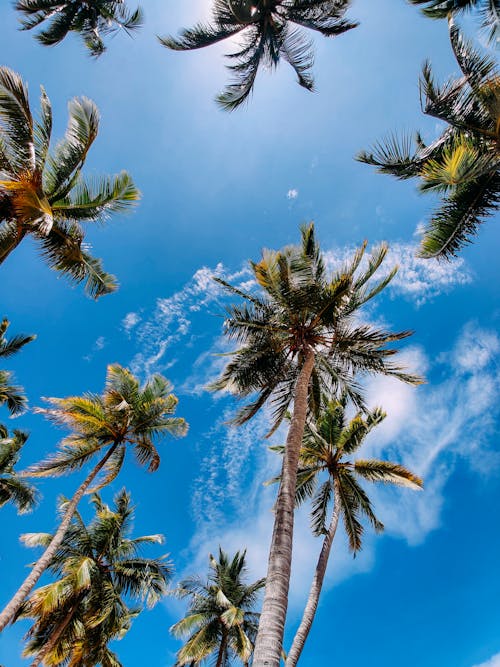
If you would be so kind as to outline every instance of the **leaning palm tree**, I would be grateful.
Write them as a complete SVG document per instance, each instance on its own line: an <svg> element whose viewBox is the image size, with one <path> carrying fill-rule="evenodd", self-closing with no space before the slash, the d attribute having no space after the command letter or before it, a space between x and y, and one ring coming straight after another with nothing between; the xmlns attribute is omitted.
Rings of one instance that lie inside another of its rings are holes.
<svg viewBox="0 0 500 667"><path fill-rule="evenodd" d="M23 513L31 510L36 501L37 494L35 487L28 483L15 471L14 467L17 463L20 457L20 452L23 446L27 442L28 435L22 431L16 429L10 436L6 427L0 424L0 508L8 502L12 502L17 508L19 513Z"/></svg>
<svg viewBox="0 0 500 667"><path fill-rule="evenodd" d="M30 108L27 88L19 75L6 67L0 67L0 265L27 236L34 238L40 248L41 254L50 267L66 275L76 283L84 282L87 293L95 298L116 290L116 278L104 272L100 260L90 254L84 240L84 232L80 223L103 221L109 214L123 212L138 200L140 194L125 171L116 176L85 180L81 173L89 151L98 133L99 113L94 103L86 98L75 98L69 104L69 121L65 136L49 153L52 128L52 113L49 99L42 88L40 120L34 122Z"/></svg>
<svg viewBox="0 0 500 667"><path fill-rule="evenodd" d="M164 558L143 558L140 553L144 544L163 543L162 535L152 535L135 538L130 537L134 513L130 495L123 489L115 496L113 508L105 504L97 493L91 498L96 513L88 526L76 512L70 526L49 567L56 580L35 590L20 608L16 618L30 618L35 620L27 635L28 641L23 654L34 659L30 666L78 665L82 667L93 667L98 664L119 666L120 662L107 646L110 641L122 637L129 628L131 619L138 614L142 605L153 606L167 593L167 584L172 574L170 563ZM53 536L47 533L25 534L22 539L29 546L48 546ZM61 501L61 512L67 501ZM129 607L130 602L134 603L134 609Z"/></svg>
<svg viewBox="0 0 500 667"><path fill-rule="evenodd" d="M226 110L233 110L244 102L252 92L259 66L274 68L282 58L291 65L297 75L299 85L311 91L314 83L311 73L314 58L311 41L305 37L302 27L317 31L328 37L337 36L359 25L343 19L351 0L213 0L213 23L208 25L200 23L193 28L184 30L178 38L169 37L159 38L163 45L174 50L191 50L205 47L242 33L241 48L227 56L235 63L228 66L235 78L217 98L218 103Z"/></svg>
<svg viewBox="0 0 500 667"><path fill-rule="evenodd" d="M155 442L161 435L182 436L187 433L187 425L184 419L172 416L179 400L171 393L171 387L167 380L159 375L155 375L141 387L138 380L127 370L116 364L108 367L106 385L102 395L90 394L60 399L56 398L45 399L52 407L35 410L46 416L50 421L71 431L60 443L59 451L44 461L29 468L26 474L35 477L59 476L76 471L97 457L97 462L80 485L66 506L60 523L43 554L34 565L30 573L0 615L0 631L7 625L54 557L62 542L78 504L85 493L98 490L115 479L121 470L127 450L132 449L139 464L147 465L150 472L157 471L161 460Z"/></svg>
<svg viewBox="0 0 500 667"><path fill-rule="evenodd" d="M17 415L25 409L26 403L26 398L23 388L12 384L13 375L10 371L0 370L0 405L5 404L12 415ZM17 353L22 347L36 338L33 334L29 336L18 334L10 338L6 338L6 333L10 323L5 317L0 324L0 358L4 358L9 357Z"/></svg>
<svg viewBox="0 0 500 667"><path fill-rule="evenodd" d="M210 572L207 582L197 576L182 581L177 591L177 596L190 599L188 614L170 629L174 637L188 639L177 655L176 666L189 665L195 667L213 656L215 667L229 667L232 659L237 659L248 666L252 651L259 615L253 611L259 590L264 586L264 578L250 584L245 584L244 578L246 570L245 563L246 552L237 552L231 560L220 547L218 561L211 554L209 558Z"/></svg>
<svg viewBox="0 0 500 667"><path fill-rule="evenodd" d="M365 246L361 247L345 265L329 275L314 234L314 225L302 227L302 243L277 252L265 250L261 262L250 264L261 294L250 294L217 279L228 292L244 299L244 305L228 307L224 333L241 345L212 389L229 390L242 397L257 396L239 411L234 420L237 425L249 421L267 402L273 407L273 420L270 433L278 427L293 402L293 410L287 437L275 514L274 528L270 550L265 595L253 661L254 667L279 667L287 603L292 552L295 485L300 448L308 410L318 411L321 393L345 390L358 407L362 408L364 403L357 379L358 373L389 375L414 385L422 381L419 377L407 373L391 359L397 351L389 345L410 335L409 330L395 333L363 323L358 319L361 307L381 292L394 276L396 269L375 283L370 280L380 267L387 252L385 244L375 249L362 266Z"/></svg>
<svg viewBox="0 0 500 667"><path fill-rule="evenodd" d="M454 53L463 75L458 79L452 79L440 87L435 83L429 62L424 65L421 82L421 93L425 100L423 112L448 125L437 140L427 146L417 133L415 145L406 137L402 142L393 136L385 143L380 143L369 152L362 152L357 156L360 161L376 166L381 173L389 173L400 179L419 178L421 192L433 191L443 195L443 204L433 215L424 233L419 255L425 258L451 258L470 242L483 220L497 211L500 201L500 76L495 60L480 55L469 43L463 40L458 29L450 18L450 37Z"/></svg>
<svg viewBox="0 0 500 667"><path fill-rule="evenodd" d="M46 22L47 27L36 35L36 39L44 45L51 46L59 43L71 32L75 32L81 35L85 45L93 56L100 56L106 49L103 37L113 33L123 31L129 34L141 26L143 19L142 12L139 8L131 12L127 7L124 0L78 0L16 0L14 7L24 16L21 20L23 30L30 30Z"/></svg>
<svg viewBox="0 0 500 667"><path fill-rule="evenodd" d="M359 413L347 423L346 417L346 397L326 402L317 418L311 416L306 423L300 456L296 490L296 501L298 505L308 498L312 498L311 525L315 535L324 537L305 609L286 661L286 667L295 667L300 657L315 616L333 541L335 537L340 516L342 516L345 529L348 536L350 549L355 555L362 547L363 526L359 518L366 517L378 533L383 530L383 525L374 514L370 499L357 479L395 484L414 489L422 488L422 480L400 464L372 459L351 461L351 456L359 450L369 432L385 418L386 414L379 407L364 414ZM283 452L283 447L272 447L276 451ZM331 506L331 515L328 521L328 514Z"/></svg>
<svg viewBox="0 0 500 667"><path fill-rule="evenodd" d="M455 14L471 12L477 9L481 19L480 28L486 32L489 43L498 45L500 38L500 0L410 0L411 3L417 5L427 5L421 9L425 15L431 18L438 19L446 18L451 14Z"/></svg>

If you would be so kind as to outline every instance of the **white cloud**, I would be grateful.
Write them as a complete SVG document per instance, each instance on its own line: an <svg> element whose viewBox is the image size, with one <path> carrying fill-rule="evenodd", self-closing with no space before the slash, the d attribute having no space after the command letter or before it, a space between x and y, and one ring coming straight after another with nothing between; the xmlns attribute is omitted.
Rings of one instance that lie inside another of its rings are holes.
<svg viewBox="0 0 500 667"><path fill-rule="evenodd" d="M474 666L475 667L500 667L500 653L498 653L485 662L482 663Z"/></svg>
<svg viewBox="0 0 500 667"><path fill-rule="evenodd" d="M461 370L473 372L485 368L499 352L500 346L499 340L495 332L479 329L476 323L470 322L465 328L462 336L453 350L452 357L455 366Z"/></svg>
<svg viewBox="0 0 500 667"><path fill-rule="evenodd" d="M122 321L122 326L126 333L130 333L133 328L142 320L139 314L135 312L129 312Z"/></svg>
<svg viewBox="0 0 500 667"><path fill-rule="evenodd" d="M288 190L287 195L286 195L289 200L293 200L297 198L299 194L299 192L297 189L293 188Z"/></svg>
<svg viewBox="0 0 500 667"><path fill-rule="evenodd" d="M379 270L379 275L382 276L396 265L400 268L390 284L389 289L393 295L401 295L411 300L418 306L444 293L448 293L453 287L472 283L473 275L462 257L446 263L431 259L423 259L416 256L418 245L410 243L392 243L389 247L386 257L382 266ZM331 268L337 267L353 256L356 248L350 247L345 247L340 249L331 249L325 253L327 265ZM370 248L364 257L369 255Z"/></svg>

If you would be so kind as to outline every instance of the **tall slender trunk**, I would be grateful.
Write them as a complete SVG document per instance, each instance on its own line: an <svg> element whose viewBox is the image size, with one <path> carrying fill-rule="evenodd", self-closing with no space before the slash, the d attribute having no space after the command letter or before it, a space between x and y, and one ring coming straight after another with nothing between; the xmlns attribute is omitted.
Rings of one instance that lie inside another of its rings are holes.
<svg viewBox="0 0 500 667"><path fill-rule="evenodd" d="M307 414L308 400L308 388L314 364L314 352L309 349L307 353L295 387L293 412L287 437L282 467L281 480L275 508L275 519L269 557L264 599L254 651L252 667L279 667L280 663L287 608L292 556L295 492L298 463Z"/></svg>
<svg viewBox="0 0 500 667"><path fill-rule="evenodd" d="M301 622L293 640L292 646L289 652L285 663L286 667L295 667L298 661L303 649L314 619L318 604L331 549L332 543L336 533L340 512L340 500L338 490L338 484L336 480L334 482L334 506L330 525L327 533L324 539L311 586L307 602L304 610Z"/></svg>
<svg viewBox="0 0 500 667"><path fill-rule="evenodd" d="M41 576L52 560L59 547L62 542L78 504L85 492L115 450L118 443L114 443L103 458L98 463L77 490L69 503L62 520L57 530L45 551L35 564L30 573L13 597L0 614L0 633L4 628L11 621L19 609L24 600L34 587Z"/></svg>
<svg viewBox="0 0 500 667"><path fill-rule="evenodd" d="M225 633L224 632L221 642L218 653L216 667L222 667L223 663L224 655L227 645L227 634Z"/></svg>

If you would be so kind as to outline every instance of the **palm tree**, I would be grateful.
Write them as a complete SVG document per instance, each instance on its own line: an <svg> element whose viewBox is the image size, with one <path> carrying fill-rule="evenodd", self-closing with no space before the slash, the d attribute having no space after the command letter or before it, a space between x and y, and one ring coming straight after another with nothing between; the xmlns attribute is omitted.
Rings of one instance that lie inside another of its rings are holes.
<svg viewBox="0 0 500 667"><path fill-rule="evenodd" d="M188 614L170 629L174 637L188 639L177 655L176 666L189 665L196 667L213 655L215 667L229 667L232 657L248 665L252 653L259 615L253 611L259 590L264 586L265 579L260 579L251 584L245 584L244 579L246 571L245 561L246 551L236 553L232 559L220 547L218 561L210 554L209 559L210 572L207 581L194 577L184 580L177 591L178 596L190 599Z"/></svg>
<svg viewBox="0 0 500 667"><path fill-rule="evenodd" d="M20 608L17 618L31 618L35 620L27 634L28 642L22 655L33 658L32 667L40 665L74 665L89 667L121 664L107 646L110 641L122 637L130 627L131 619L140 612L140 607L129 608L129 601L151 607L165 595L172 572L170 564L165 558L143 558L140 553L143 544L163 543L162 535L152 535L135 538L130 537L134 513L129 494L124 489L115 496L113 509L103 503L98 493L92 496L95 514L88 526L77 512L49 567L56 580L35 590ZM48 546L54 536L47 533L25 534L22 539L29 546ZM64 512L66 501L61 501L61 511Z"/></svg>
<svg viewBox="0 0 500 667"><path fill-rule="evenodd" d="M244 305L228 307L224 333L240 344L220 378L211 388L230 390L243 397L257 394L256 398L240 410L234 420L237 425L248 421L268 402L273 408L273 422L270 433L277 429L293 401L293 411L287 437L270 551L263 607L253 661L254 667L279 667L287 605L292 551L295 485L299 454L308 410L317 411L321 394L325 391L345 390L358 407L365 407L356 377L358 373L390 375L412 384L420 383L422 379L407 373L391 360L396 351L387 345L411 335L409 331L394 333L362 323L357 318L360 308L383 290L395 274L396 269L374 284L370 280L383 262L388 248L384 245L376 248L361 268L366 245L360 248L346 265L328 276L314 233L314 225L302 227L302 243L277 252L265 250L259 263L251 263L251 268L262 293L257 295L247 293L219 279L219 283L231 293L245 299Z"/></svg>
<svg viewBox="0 0 500 667"><path fill-rule="evenodd" d="M184 419L172 416L179 400L170 392L171 387L167 380L159 375L155 375L141 387L138 380L127 370L116 364L108 367L106 385L102 396L88 393L82 397L52 398L45 400L53 407L35 410L57 425L67 428L72 432L61 441L58 453L28 469L27 474L35 477L58 476L76 471L98 456L98 461L80 485L67 505L58 528L44 552L11 600L0 614L0 631L7 625L54 557L71 522L72 517L82 496L92 491L96 491L114 480L121 470L127 449L132 448L139 465L147 465L150 472L156 471L160 463L160 457L154 441L162 435L183 436L187 431L187 425Z"/></svg>
<svg viewBox="0 0 500 667"><path fill-rule="evenodd" d="M74 98L69 104L69 121L65 136L50 153L49 148L52 129L52 114L50 102L43 88L41 95L41 115L39 121L34 122L30 108L27 88L19 75L6 67L0 67L0 265L28 234L40 245L41 254L50 267L66 275L76 283L85 282L86 293L95 298L113 291L117 288L116 279L102 270L101 261L90 254L84 241L84 231L79 223L102 221L110 214L126 211L140 196L127 172L110 177L86 180L82 177L81 172L90 149L98 133L99 113L94 103L86 98Z"/></svg>
<svg viewBox="0 0 500 667"><path fill-rule="evenodd" d="M14 7L25 16L21 20L23 30L31 30L47 21L47 27L36 35L37 40L48 47L59 43L72 31L81 35L85 45L93 56L100 56L106 49L103 37L109 34L124 31L128 34L142 26L143 19L142 12L139 8L132 12L127 7L124 0L71 0L17 0Z"/></svg>
<svg viewBox="0 0 500 667"><path fill-rule="evenodd" d="M216 99L225 110L233 110L245 101L252 92L258 70L261 65L270 68L276 67L282 58L292 66L298 78L298 84L309 90L313 90L314 82L311 73L314 56L311 42L304 34L302 27L317 31L328 37L337 36L359 25L343 19L351 0L213 0L213 24L197 24L191 29L185 29L177 39L169 36L159 39L163 45L174 50L190 50L206 47L242 32L241 48L235 53L227 54L234 64L228 66L235 78Z"/></svg>
<svg viewBox="0 0 500 667"><path fill-rule="evenodd" d="M20 451L27 440L28 435L22 431L15 429L10 437L6 427L0 424L0 508L8 502L13 502L17 507L19 513L24 513L31 510L36 501L37 493L35 488L22 479L16 472L14 468L20 457Z"/></svg>
<svg viewBox="0 0 500 667"><path fill-rule="evenodd" d="M465 13L477 9L481 18L481 27L487 34L489 42L498 44L500 37L500 4L499 0L410 0L411 3L417 5L427 5L421 9L425 15L431 18L438 19L446 18L451 14Z"/></svg>
<svg viewBox="0 0 500 667"><path fill-rule="evenodd" d="M361 478L368 481L396 484L415 489L422 488L422 480L404 467L394 463L372 459L351 461L350 457L360 448L369 432L385 418L386 414L378 407L364 416L360 412L348 423L346 417L346 397L326 402L317 418L311 417L306 424L299 462L296 491L296 501L298 505L308 498L312 498L311 522L314 535L324 537L304 613L286 660L286 667L296 667L314 619L333 541L336 533L339 517L343 516L344 526L349 539L349 547L354 554L362 548L363 525L359 522L361 516L366 517L378 533L383 530L383 525L374 514L370 499L356 478ZM272 447L276 451L283 453L284 447ZM320 479L326 475L326 479L318 486ZM331 505L332 511L328 522L328 513Z"/></svg>
<svg viewBox="0 0 500 667"><path fill-rule="evenodd" d="M26 405L26 399L23 388L12 384L12 372L0 370L0 405L5 404L13 417L23 411ZM34 335L27 336L18 334L9 339L5 336L10 323L5 317L0 324L0 358L7 358L17 353L22 347L36 338ZM1 437L5 438L8 436L4 435Z"/></svg>
<svg viewBox="0 0 500 667"><path fill-rule="evenodd" d="M378 143L371 152L360 152L358 160L378 167L380 173L389 173L400 179L419 178L421 191L434 191L443 195L443 204L433 215L424 234L419 253L421 257L450 259L469 243L483 221L497 210L500 202L500 77L495 61L476 52L469 43L463 40L458 29L450 18L450 37L454 53L462 73L461 78L451 80L440 87L435 83L429 62L424 65L421 82L421 93L425 100L424 113L436 118L448 126L437 140L427 146L417 133L415 149L409 137L401 141L392 136L386 143Z"/></svg>

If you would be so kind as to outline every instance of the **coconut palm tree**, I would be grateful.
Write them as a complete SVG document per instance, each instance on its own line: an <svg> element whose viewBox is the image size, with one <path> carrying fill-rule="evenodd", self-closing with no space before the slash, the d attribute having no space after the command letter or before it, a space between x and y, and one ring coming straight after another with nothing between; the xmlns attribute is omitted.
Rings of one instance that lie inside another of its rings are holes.
<svg viewBox="0 0 500 667"><path fill-rule="evenodd" d="M261 579L251 584L246 584L244 580L246 569L245 563L246 551L236 553L232 559L220 547L218 561L210 553L209 560L210 573L206 581L197 576L182 581L177 591L177 595L182 598L189 598L189 609L185 617L169 629L174 636L188 639L177 655L176 666L188 665L196 667L213 655L215 667L229 667L232 659L237 659L248 666L252 651L259 615L253 611L259 590L264 586L265 579Z"/></svg>
<svg viewBox="0 0 500 667"><path fill-rule="evenodd" d="M85 493L98 490L115 479L121 470L127 450L131 448L139 465L147 465L150 472L156 471L160 463L160 457L154 441L163 435L181 437L187 433L187 425L184 419L172 416L175 412L178 400L171 392L171 387L167 380L156 374L141 387L138 380L127 370L116 364L108 367L106 385L102 395L88 394L66 398L55 398L45 399L52 407L35 409L57 425L69 429L71 433L61 441L58 452L44 461L29 468L26 474L35 477L60 476L80 469L93 459L97 461L66 506L60 523L45 551L35 564L30 573L11 600L0 614L0 631L11 620L42 574L52 561L60 546L79 502Z"/></svg>
<svg viewBox="0 0 500 667"><path fill-rule="evenodd" d="M28 483L17 474L14 468L20 457L20 450L28 439L28 435L22 431L16 429L10 436L6 427L0 424L0 508L8 502L15 503L19 513L24 513L31 510L36 501L37 495L35 487Z"/></svg>
<svg viewBox="0 0 500 667"><path fill-rule="evenodd" d="M25 409L26 405L26 398L23 388L12 384L13 376L11 372L0 370L0 405L6 404L7 408L14 417ZM36 338L36 336L15 335L9 339L5 336L10 323L5 317L0 324L0 358L7 358L17 353L22 347Z"/></svg>
<svg viewBox="0 0 500 667"><path fill-rule="evenodd" d="M163 543L162 535L152 535L135 538L130 537L134 515L130 494L123 490L115 496L113 508L103 502L98 493L92 496L95 514L88 526L77 512L49 566L56 580L35 590L20 608L17 617L35 619L27 635L28 642L22 655L33 658L32 666L78 665L82 667L89 667L121 664L107 646L111 640L121 638L130 627L131 619L139 613L143 605L151 607L165 595L172 572L170 564L165 558L145 558L140 555L143 544ZM54 536L47 533L26 534L21 538L29 546L48 546ZM66 501L62 501L60 509L64 513ZM130 602L134 603L134 609L129 607Z"/></svg>
<svg viewBox="0 0 500 667"><path fill-rule="evenodd" d="M72 31L81 35L85 45L93 56L99 56L107 50L102 37L124 30L128 35L142 25L143 18L141 8L130 12L124 0L63 0L17 0L14 6L24 16L21 20L23 30L30 30L46 22L46 28L36 35L36 39L44 45L51 46L59 43Z"/></svg>
<svg viewBox="0 0 500 667"><path fill-rule="evenodd" d="M432 216L423 237L419 253L421 257L449 259L457 254L477 233L480 224L497 210L500 202L500 78L496 62L488 57L483 57L467 42L463 40L458 29L450 18L450 37L454 53L463 75L440 86L435 83L429 62L424 65L420 85L424 103L424 112L447 125L441 136L428 146L417 133L414 148L409 137L400 141L395 137L378 144L369 152L360 152L358 160L378 167L380 173L389 173L400 179L419 178L421 192L433 191L442 195L442 205Z"/></svg>
<svg viewBox="0 0 500 667"><path fill-rule="evenodd" d="M323 536L323 542L303 616L286 660L286 667L296 667L315 616L332 545L341 515L349 541L349 548L354 554L362 548L363 527L360 518L365 516L378 533L383 530L383 525L374 514L370 499L357 479L395 484L418 490L423 486L421 479L399 464L374 459L362 460L351 460L352 455L359 450L369 432L385 418L386 414L378 407L364 414L359 413L348 422L346 418L346 396L326 402L317 418L311 416L306 423L300 456L296 490L296 502L300 505L306 498L312 498L311 525L315 536ZM284 447L272 447L276 451L283 453Z"/></svg>
<svg viewBox="0 0 500 667"><path fill-rule="evenodd" d="M27 88L19 75L6 67L0 67L0 265L28 235L36 240L42 256L50 267L64 274L77 283L85 282L86 293L95 298L116 290L116 279L102 270L101 261L90 254L84 240L84 232L80 223L103 221L109 214L123 212L138 200L139 194L128 173L85 180L81 173L89 151L98 133L99 113L94 103L86 98L74 98L69 104L69 123L64 138L49 152L52 128L52 113L49 99L42 88L40 120L34 122L30 108Z"/></svg>
<svg viewBox="0 0 500 667"><path fill-rule="evenodd" d="M213 0L213 24L200 23L183 31L179 38L167 37L159 38L163 45L174 50L189 50L202 48L242 33L239 51L227 55L234 63L228 66L235 78L216 99L223 109L233 110L243 103L252 92L259 66L274 68L282 58L291 65L297 75L299 85L313 91L314 83L311 73L314 56L311 42L300 28L311 29L329 37L337 36L359 25L344 19L351 0Z"/></svg>
<svg viewBox="0 0 500 667"><path fill-rule="evenodd" d="M322 392L345 390L358 407L365 407L357 379L358 374L387 374L414 385L422 380L408 373L391 360L397 351L389 345L410 335L409 331L393 333L361 322L358 315L361 307L381 292L394 276L396 269L375 283L371 279L380 267L387 252L385 244L375 249L362 265L366 245L356 251L349 262L329 275L314 234L314 225L302 226L302 244L277 251L264 250L261 262L250 264L261 294L250 294L218 279L219 283L230 293L244 299L243 306L229 306L225 323L225 334L240 343L218 381L211 386L216 390L229 390L242 397L257 396L239 411L234 420L237 425L249 421L267 402L273 407L273 422L270 433L278 427L293 402L293 409L287 437L277 501L263 607L253 661L254 667L279 667L287 603L292 551L295 486L299 454L308 410L317 411Z"/></svg>
<svg viewBox="0 0 500 667"><path fill-rule="evenodd" d="M422 13L431 18L438 19L446 18L451 14L460 14L477 10L481 19L481 27L486 33L490 43L498 45L500 38L500 0L410 0L411 3L417 5L427 5L422 8Z"/></svg>

